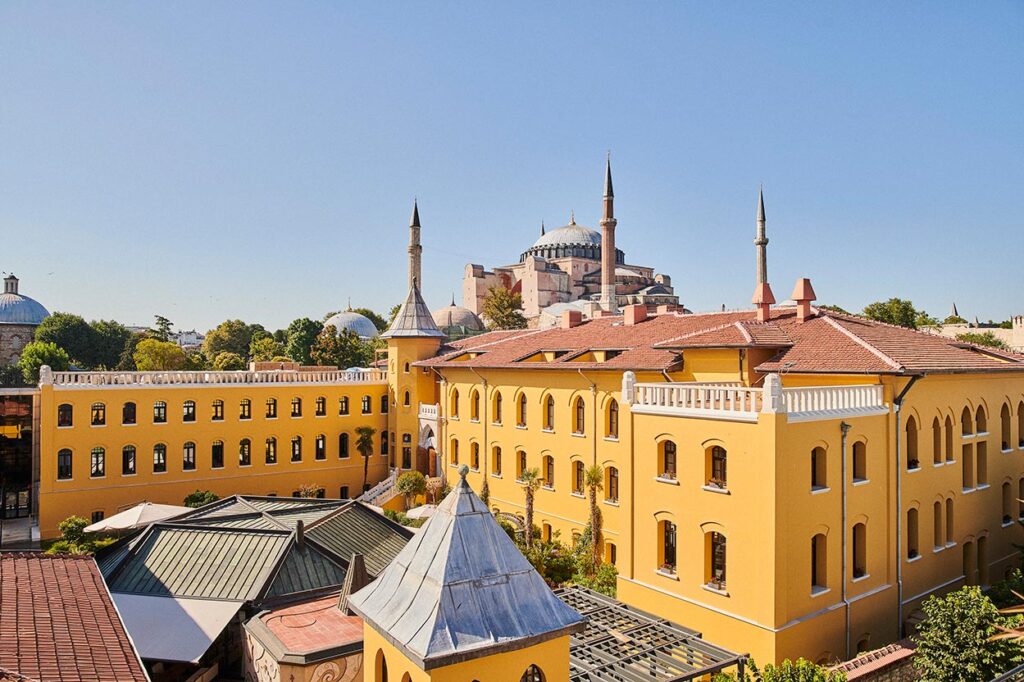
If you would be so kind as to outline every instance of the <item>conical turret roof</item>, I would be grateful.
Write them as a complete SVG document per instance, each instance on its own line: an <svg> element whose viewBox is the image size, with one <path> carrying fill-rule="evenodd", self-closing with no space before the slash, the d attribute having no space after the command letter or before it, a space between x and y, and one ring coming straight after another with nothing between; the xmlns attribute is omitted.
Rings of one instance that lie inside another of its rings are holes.
<svg viewBox="0 0 1024 682"><path fill-rule="evenodd" d="M437 326L430 311L419 293L418 286L415 281L405 301L402 305L388 329L380 338L435 337L442 338L446 336Z"/></svg>
<svg viewBox="0 0 1024 682"><path fill-rule="evenodd" d="M463 469L461 480L420 530L375 581L349 598L348 606L413 661L426 670L500 652L516 650L566 634L583 631L585 619L555 595L498 524L485 505L468 486Z"/></svg>

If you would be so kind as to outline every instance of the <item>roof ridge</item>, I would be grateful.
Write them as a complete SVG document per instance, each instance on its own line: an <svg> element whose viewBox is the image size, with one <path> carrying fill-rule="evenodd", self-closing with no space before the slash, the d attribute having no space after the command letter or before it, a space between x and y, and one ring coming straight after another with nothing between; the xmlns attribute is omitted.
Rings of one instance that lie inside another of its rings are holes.
<svg viewBox="0 0 1024 682"><path fill-rule="evenodd" d="M656 342L651 346L661 346L672 342L689 338L711 332L717 331L731 327L738 321L734 321L720 324L712 327L706 327L661 341Z"/></svg>
<svg viewBox="0 0 1024 682"><path fill-rule="evenodd" d="M744 324L737 320L733 324L740 332L744 339L749 343L753 343L753 337L752 337Z"/></svg>
<svg viewBox="0 0 1024 682"><path fill-rule="evenodd" d="M828 315L824 315L820 317L833 327L870 352L894 368L901 370L905 370L905 366L895 360L874 346L851 331L842 326Z"/></svg>

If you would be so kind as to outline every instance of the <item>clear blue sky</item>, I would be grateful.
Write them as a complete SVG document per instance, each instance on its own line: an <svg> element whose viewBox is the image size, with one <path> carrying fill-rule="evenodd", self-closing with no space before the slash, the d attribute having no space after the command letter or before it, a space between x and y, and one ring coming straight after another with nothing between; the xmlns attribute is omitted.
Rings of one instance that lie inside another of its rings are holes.
<svg viewBox="0 0 1024 682"><path fill-rule="evenodd" d="M898 295L943 316L954 299L963 315L1001 319L1024 310L1024 2L948 3L550 3L54 3L6 1L0 7L0 269L20 275L24 291L52 309L143 325L162 313L181 327L206 329L229 316L275 328L354 303L383 311L406 295L406 230L413 196L419 196L423 225L425 294L431 307L446 304L468 261L492 266L514 262L536 237L542 218L551 227L565 224L572 208L579 223L598 227L604 151L612 149L620 245L630 261L670 274L684 304L696 310L747 306L754 284L755 193L763 181L767 201L770 279L781 301L799 276L811 276L820 301L858 310L872 300Z"/></svg>

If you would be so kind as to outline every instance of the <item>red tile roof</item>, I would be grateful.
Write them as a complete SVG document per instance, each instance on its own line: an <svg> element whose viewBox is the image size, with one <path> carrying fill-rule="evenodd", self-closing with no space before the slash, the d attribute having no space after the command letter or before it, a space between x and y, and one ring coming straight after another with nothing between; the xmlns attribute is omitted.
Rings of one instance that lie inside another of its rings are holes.
<svg viewBox="0 0 1024 682"><path fill-rule="evenodd" d="M272 610L259 616L272 634L276 636L287 651L293 653L306 654L363 641L363 619L356 616L349 616L338 608L338 595L333 595L328 597L304 602Z"/></svg>
<svg viewBox="0 0 1024 682"><path fill-rule="evenodd" d="M902 374L974 372L1024 371L1024 355L997 351L926 333L825 310L815 310L810 320L798 321L795 307L773 307L771 321L757 322L755 310L697 314L659 314L631 327L624 324L622 316L593 319L569 329L526 330L493 332L444 346L437 357L416 363L420 366L489 368L627 370L670 370L679 363L679 353L693 348L766 348L779 350L773 358L757 367L761 372ZM619 349L623 352L605 362L579 362L574 359L588 350ZM522 362L542 351L570 351L549 362ZM468 358L465 351L479 353L475 358Z"/></svg>
<svg viewBox="0 0 1024 682"><path fill-rule="evenodd" d="M147 676L117 612L93 557L42 554L38 552L0 553L0 660L0 669L35 679L64 682L114 682L149 681Z"/></svg>

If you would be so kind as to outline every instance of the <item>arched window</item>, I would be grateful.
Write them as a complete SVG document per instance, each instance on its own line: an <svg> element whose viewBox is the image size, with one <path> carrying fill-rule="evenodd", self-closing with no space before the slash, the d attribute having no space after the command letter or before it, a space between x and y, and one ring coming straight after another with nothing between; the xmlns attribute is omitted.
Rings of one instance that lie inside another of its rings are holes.
<svg viewBox="0 0 1024 682"><path fill-rule="evenodd" d="M497 476L501 476L502 470L502 451L500 446L495 446L492 450L492 465L491 469L493 474Z"/></svg>
<svg viewBox="0 0 1024 682"><path fill-rule="evenodd" d="M480 395L478 391L474 389L470 395L470 419L473 421L479 421L480 415Z"/></svg>
<svg viewBox="0 0 1024 682"><path fill-rule="evenodd" d="M1017 431L1018 447L1024 450L1024 400L1018 404L1017 413Z"/></svg>
<svg viewBox="0 0 1024 682"><path fill-rule="evenodd" d="M946 513L945 518L945 534L946 544L952 544L954 541L954 502L952 497L946 499L945 509Z"/></svg>
<svg viewBox="0 0 1024 682"><path fill-rule="evenodd" d="M315 439L315 460L322 460L326 459L326 436L323 434L318 434Z"/></svg>
<svg viewBox="0 0 1024 682"><path fill-rule="evenodd" d="M459 418L459 392L457 388L453 388L450 395L450 407L449 412L451 418Z"/></svg>
<svg viewBox="0 0 1024 682"><path fill-rule="evenodd" d="M459 463L459 444L458 440L453 438L451 441L450 450L450 462L452 466L457 466Z"/></svg>
<svg viewBox="0 0 1024 682"><path fill-rule="evenodd" d="M606 478L605 485L605 500L613 503L617 503L619 499L619 473L616 467L608 466L605 471Z"/></svg>
<svg viewBox="0 0 1024 682"><path fill-rule="evenodd" d="M251 466L251 443L250 439L242 439L239 443L239 466Z"/></svg>
<svg viewBox="0 0 1024 682"><path fill-rule="evenodd" d="M131 425L136 424L137 415L136 414L136 403L132 402L124 402L122 409L122 424L127 425Z"/></svg>
<svg viewBox="0 0 1024 682"><path fill-rule="evenodd" d="M906 440L906 466L908 471L918 469L920 465L918 454L918 430L916 420L912 414L907 419L905 428Z"/></svg>
<svg viewBox="0 0 1024 682"><path fill-rule="evenodd" d="M866 452L866 443L863 441L854 442L852 449L853 457L853 480L856 482L868 480Z"/></svg>
<svg viewBox="0 0 1024 682"><path fill-rule="evenodd" d="M182 417L183 422L194 422L196 418L196 408L195 401L191 400L187 400L183 402Z"/></svg>
<svg viewBox="0 0 1024 682"><path fill-rule="evenodd" d="M223 441L217 440L212 442L211 447L211 468L218 469L224 467L224 445Z"/></svg>
<svg viewBox="0 0 1024 682"><path fill-rule="evenodd" d="M57 415L57 427L69 427L73 426L73 405L64 403L58 406Z"/></svg>
<svg viewBox="0 0 1024 682"><path fill-rule="evenodd" d="M543 459L543 465L544 487L550 489L554 489L555 479L555 466L554 457L550 455L546 455Z"/></svg>
<svg viewBox="0 0 1024 682"><path fill-rule="evenodd" d="M241 420L247 420L251 419L251 399L243 399L240 401L239 418Z"/></svg>
<svg viewBox="0 0 1024 682"><path fill-rule="evenodd" d="M912 508L907 511L907 559L914 559L920 556L919 549L919 528L918 509Z"/></svg>
<svg viewBox="0 0 1024 682"><path fill-rule="evenodd" d="M389 453L389 435L388 431L384 430L380 434L380 454L383 456L387 456Z"/></svg>
<svg viewBox="0 0 1024 682"><path fill-rule="evenodd" d="M343 459L350 457L349 442L350 438L348 433L343 432L339 436L339 458Z"/></svg>
<svg viewBox="0 0 1024 682"><path fill-rule="evenodd" d="M224 417L224 401L219 399L212 402L212 408L211 421L223 421Z"/></svg>
<svg viewBox="0 0 1024 682"><path fill-rule="evenodd" d="M609 438L618 438L619 434L619 407L618 403L615 399L611 399L608 404L607 411L607 421L606 436Z"/></svg>
<svg viewBox="0 0 1024 682"><path fill-rule="evenodd" d="M1002 485L1002 523L1005 525L1012 523L1012 488L1010 482L1004 482Z"/></svg>
<svg viewBox="0 0 1024 682"><path fill-rule="evenodd" d="M196 447L194 442L186 442L183 446L183 470L187 471L196 469Z"/></svg>
<svg viewBox="0 0 1024 682"><path fill-rule="evenodd" d="M549 431L554 429L555 417L555 402L553 396L549 395L545 402L545 406L544 429Z"/></svg>
<svg viewBox="0 0 1024 682"><path fill-rule="evenodd" d="M327 410L327 404L326 397L322 396L318 396L315 401L315 416L326 416Z"/></svg>
<svg viewBox="0 0 1024 682"><path fill-rule="evenodd" d="M388 672L386 660L382 649L377 651L375 663L375 682L388 682Z"/></svg>
<svg viewBox="0 0 1024 682"><path fill-rule="evenodd" d="M500 391L496 390L494 393L493 402L493 407L492 422L496 424L502 424L502 405L503 399Z"/></svg>
<svg viewBox="0 0 1024 682"><path fill-rule="evenodd" d="M585 430L586 411L585 410L585 402L582 397L577 397L574 403L574 419L573 432L578 435L584 434Z"/></svg>
<svg viewBox="0 0 1024 682"><path fill-rule="evenodd" d="M943 525L943 507L941 501L935 501L933 507L933 543L935 550L944 546Z"/></svg>
<svg viewBox="0 0 1024 682"><path fill-rule="evenodd" d="M706 562L706 584L713 589L726 590L726 538L722 533L711 532L706 534L707 557Z"/></svg>
<svg viewBox="0 0 1024 682"><path fill-rule="evenodd" d="M276 464L277 460L276 437L270 437L266 439L265 446L265 464Z"/></svg>
<svg viewBox="0 0 1024 682"><path fill-rule="evenodd" d="M294 436L291 440L291 462L301 462L302 458L302 440L301 436Z"/></svg>
<svg viewBox="0 0 1024 682"><path fill-rule="evenodd" d="M531 664L522 675L520 682L545 682L545 677L541 669L536 664Z"/></svg>
<svg viewBox="0 0 1024 682"><path fill-rule="evenodd" d="M987 416L983 406L979 405L976 410L975 428L977 433L980 434L987 433Z"/></svg>
<svg viewBox="0 0 1024 682"><path fill-rule="evenodd" d="M163 443L154 445L153 452L153 473L161 473L166 472L166 445L162 444Z"/></svg>
<svg viewBox="0 0 1024 682"><path fill-rule="evenodd" d="M527 455L525 451L518 451L516 461L516 477L517 481L521 481L524 473L527 469Z"/></svg>
<svg viewBox="0 0 1024 682"><path fill-rule="evenodd" d="M412 441L411 434L407 433L402 433L402 469L412 469L412 452L411 443Z"/></svg>
<svg viewBox="0 0 1024 682"><path fill-rule="evenodd" d="M95 478L105 477L105 450L101 447L96 447L92 449L90 457L90 477Z"/></svg>
<svg viewBox="0 0 1024 682"><path fill-rule="evenodd" d="M573 465L573 489L575 493L581 495L584 493L585 483L585 467L583 462L579 460L576 460Z"/></svg>
<svg viewBox="0 0 1024 682"><path fill-rule="evenodd" d="M349 399L346 395L339 398L339 416L345 416L349 414Z"/></svg>
<svg viewBox="0 0 1024 682"><path fill-rule="evenodd" d="M70 480L73 476L73 455L70 449L65 448L58 451L57 456L57 476L58 480Z"/></svg>
<svg viewBox="0 0 1024 682"><path fill-rule="evenodd" d="M403 406L408 407L411 405L411 395L409 391L405 391L403 397Z"/></svg>
<svg viewBox="0 0 1024 682"><path fill-rule="evenodd" d="M479 455L479 444L474 441L471 445L471 468L474 470L479 470L480 466Z"/></svg>
<svg viewBox="0 0 1024 682"><path fill-rule="evenodd" d="M525 427L527 423L527 398L525 393L520 395L518 406L517 425L521 427Z"/></svg>
<svg viewBox="0 0 1024 682"><path fill-rule="evenodd" d="M410 363L405 361L403 369L403 372L407 374L410 373Z"/></svg>
<svg viewBox="0 0 1024 682"><path fill-rule="evenodd" d="M166 423L167 419L167 406L165 401L155 401L153 409L153 423Z"/></svg>
<svg viewBox="0 0 1024 682"><path fill-rule="evenodd" d="M96 402L91 405L91 426L100 426L105 425L105 404L101 402Z"/></svg>
<svg viewBox="0 0 1024 682"><path fill-rule="evenodd" d="M812 594L814 594L827 589L827 539L826 535L820 533L813 536L811 540L811 588Z"/></svg>
<svg viewBox="0 0 1024 682"><path fill-rule="evenodd" d="M1001 409L1000 419L1001 425L1001 448L1004 452L1010 450L1012 446L1011 425L1011 417L1009 404L1004 403Z"/></svg>
<svg viewBox="0 0 1024 682"><path fill-rule="evenodd" d="M380 397L380 414L387 414L389 409L389 394L385 394ZM408 392L406 392L406 400L405 405L408 406L409 405L408 398Z"/></svg>
<svg viewBox="0 0 1024 682"><path fill-rule="evenodd" d="M361 411L364 415L372 413L372 403L371 396L367 395L364 395L361 400Z"/></svg>
<svg viewBox="0 0 1024 682"><path fill-rule="evenodd" d="M710 448L707 452L706 473L707 486L723 490L727 488L727 453L725 449L717 445Z"/></svg>
<svg viewBox="0 0 1024 682"><path fill-rule="evenodd" d="M135 476L135 445L125 445L121 450L121 476Z"/></svg>
<svg viewBox="0 0 1024 682"><path fill-rule="evenodd" d="M277 418L277 402L276 398L268 398L266 401L266 410L265 417L269 419L270 418Z"/></svg>
<svg viewBox="0 0 1024 682"><path fill-rule="evenodd" d="M932 425L933 437L933 464L938 465L943 462L942 445L942 431L940 422L938 417L934 417Z"/></svg>
<svg viewBox="0 0 1024 682"><path fill-rule="evenodd" d="M291 417L302 417L302 399L299 397L293 397L291 400Z"/></svg>
<svg viewBox="0 0 1024 682"><path fill-rule="evenodd" d="M811 490L818 490L826 489L828 487L827 478L827 454L825 449L819 446L812 449L811 454Z"/></svg>
<svg viewBox="0 0 1024 682"><path fill-rule="evenodd" d="M962 411L961 417L962 435L967 436L973 434L973 429L970 409L965 406Z"/></svg>
<svg viewBox="0 0 1024 682"><path fill-rule="evenodd" d="M853 579L861 578L867 575L866 560L866 525L863 523L856 523L853 528L852 538L853 560Z"/></svg>
<svg viewBox="0 0 1024 682"><path fill-rule="evenodd" d="M676 525L668 520L659 522L660 550L660 570L666 572L673 574L676 572Z"/></svg>
<svg viewBox="0 0 1024 682"><path fill-rule="evenodd" d="M675 480L677 476L676 461L676 445L673 441L667 440L660 443L659 472L659 477L670 480Z"/></svg>
<svg viewBox="0 0 1024 682"><path fill-rule="evenodd" d="M945 461L948 463L954 461L954 434L953 419L948 415L945 419Z"/></svg>

